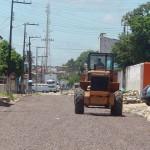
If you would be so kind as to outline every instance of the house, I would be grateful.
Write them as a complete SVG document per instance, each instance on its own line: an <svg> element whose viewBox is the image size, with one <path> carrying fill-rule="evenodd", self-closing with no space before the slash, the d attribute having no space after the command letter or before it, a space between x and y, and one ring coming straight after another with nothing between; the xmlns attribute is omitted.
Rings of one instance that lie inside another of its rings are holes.
<svg viewBox="0 0 150 150"><path fill-rule="evenodd" d="M110 53L111 52L111 48L114 44L118 42L120 40L115 39L112 39L107 37L101 36L100 39L100 46L99 44L100 48L99 46L99 52L102 53Z"/></svg>

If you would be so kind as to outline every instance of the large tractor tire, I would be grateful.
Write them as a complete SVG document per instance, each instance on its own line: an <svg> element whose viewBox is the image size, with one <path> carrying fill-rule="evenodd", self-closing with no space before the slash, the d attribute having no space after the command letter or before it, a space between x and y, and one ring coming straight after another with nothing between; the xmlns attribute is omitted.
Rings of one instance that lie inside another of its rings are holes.
<svg viewBox="0 0 150 150"><path fill-rule="evenodd" d="M147 106L150 106L150 100L147 100L146 103Z"/></svg>
<svg viewBox="0 0 150 150"><path fill-rule="evenodd" d="M122 116L123 102L123 96L121 92L122 91L118 91L114 93L115 97L114 100L114 104L111 108L111 115L116 116Z"/></svg>
<svg viewBox="0 0 150 150"><path fill-rule="evenodd" d="M76 92L74 99L75 109L75 114L84 114L84 91L81 89L77 89Z"/></svg>

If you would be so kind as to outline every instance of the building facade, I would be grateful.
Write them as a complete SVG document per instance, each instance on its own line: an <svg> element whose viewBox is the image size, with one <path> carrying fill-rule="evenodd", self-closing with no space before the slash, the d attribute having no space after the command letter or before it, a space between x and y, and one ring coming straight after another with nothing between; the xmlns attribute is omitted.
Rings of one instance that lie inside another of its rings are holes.
<svg viewBox="0 0 150 150"><path fill-rule="evenodd" d="M119 41L120 40L114 39L113 39L106 37L102 36L100 37L99 46L99 52L102 53L110 53L113 45Z"/></svg>

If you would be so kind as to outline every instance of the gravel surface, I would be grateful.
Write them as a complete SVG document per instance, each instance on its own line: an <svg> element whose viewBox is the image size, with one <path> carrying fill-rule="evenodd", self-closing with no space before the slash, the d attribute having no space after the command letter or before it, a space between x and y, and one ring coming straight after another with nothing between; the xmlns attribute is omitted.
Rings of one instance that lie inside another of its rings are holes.
<svg viewBox="0 0 150 150"><path fill-rule="evenodd" d="M110 115L110 109L88 108L85 109L85 115L80 115L74 114L73 96L63 95L52 95L44 94L46 95L29 96L25 97L20 101L10 107L0 106L0 150L135 150L150 150L150 123L143 117L136 114L125 112L122 117L114 117Z"/></svg>

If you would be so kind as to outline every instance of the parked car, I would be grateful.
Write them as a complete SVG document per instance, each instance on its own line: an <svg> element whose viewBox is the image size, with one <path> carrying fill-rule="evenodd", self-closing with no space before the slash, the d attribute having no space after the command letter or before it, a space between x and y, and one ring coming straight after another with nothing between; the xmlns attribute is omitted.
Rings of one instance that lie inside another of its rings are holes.
<svg viewBox="0 0 150 150"><path fill-rule="evenodd" d="M32 92L37 92L35 91L40 92L49 92L49 85L47 84L39 84L35 85L37 84L32 84ZM37 87L36 88L36 86L37 86Z"/></svg>
<svg viewBox="0 0 150 150"><path fill-rule="evenodd" d="M141 91L141 95L139 96L141 96L141 100L145 101L145 102L149 107L150 105L150 85L148 85Z"/></svg>

